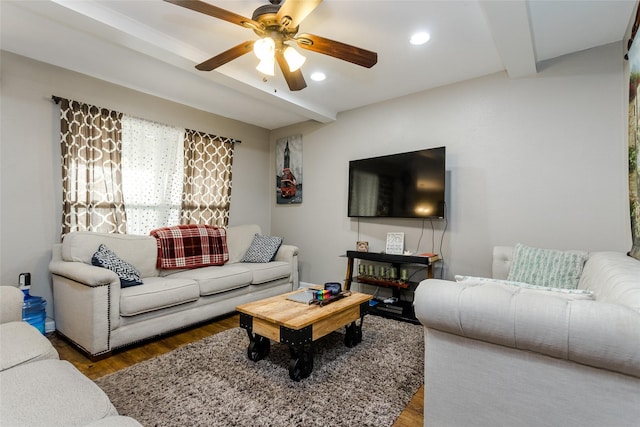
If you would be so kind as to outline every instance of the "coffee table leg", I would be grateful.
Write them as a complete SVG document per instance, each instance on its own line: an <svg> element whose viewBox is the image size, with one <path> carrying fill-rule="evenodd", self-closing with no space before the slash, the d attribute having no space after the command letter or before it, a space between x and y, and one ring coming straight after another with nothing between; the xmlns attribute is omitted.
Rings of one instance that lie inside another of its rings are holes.
<svg viewBox="0 0 640 427"><path fill-rule="evenodd" d="M350 324L346 327L345 339L344 341L346 346L350 348L358 344L362 341L362 328L363 318L361 318L359 326L355 321Z"/></svg>
<svg viewBox="0 0 640 427"><path fill-rule="evenodd" d="M268 338L261 336L257 334L253 334L247 330L249 337L250 342L248 347L247 354L248 358L253 361L256 362L265 358L269 354L270 350L270 341Z"/></svg>
<svg viewBox="0 0 640 427"><path fill-rule="evenodd" d="M307 344L301 347L296 347L290 346L291 360L289 366L289 374L291 379L295 381L300 381L300 380L308 377L311 373L313 369L313 348L312 344Z"/></svg>

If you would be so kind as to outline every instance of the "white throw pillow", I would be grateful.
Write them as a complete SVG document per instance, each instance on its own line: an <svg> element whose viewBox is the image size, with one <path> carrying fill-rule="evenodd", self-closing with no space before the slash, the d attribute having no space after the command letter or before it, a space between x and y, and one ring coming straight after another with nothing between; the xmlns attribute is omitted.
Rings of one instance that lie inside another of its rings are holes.
<svg viewBox="0 0 640 427"><path fill-rule="evenodd" d="M570 297L570 299L594 299L594 295L592 291L577 289L571 289L552 287L534 285L522 282L489 278L456 275L455 280L466 285L475 286L473 285L494 284L520 288L558 296L563 295Z"/></svg>

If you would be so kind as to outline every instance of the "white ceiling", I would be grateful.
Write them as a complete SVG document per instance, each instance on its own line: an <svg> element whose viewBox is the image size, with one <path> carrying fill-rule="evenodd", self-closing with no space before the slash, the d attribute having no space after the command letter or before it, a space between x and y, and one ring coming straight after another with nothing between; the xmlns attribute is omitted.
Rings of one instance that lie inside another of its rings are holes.
<svg viewBox="0 0 640 427"><path fill-rule="evenodd" d="M308 120L332 122L340 112L416 92L505 70L513 78L534 74L538 62L570 53L622 40L634 11L636 0L506 0L494 1L462 0L325 0L300 24L300 30L377 52L378 64L369 69L313 52L297 49L308 58L302 70L309 87L297 92L290 92L279 71L267 80L255 68L258 59L252 54L247 54L211 72L197 71L195 65L244 41L258 38L251 30L159 0L0 0L0 44L2 49L217 114L269 129L273 129ZM206 0L214 5L247 17L268 0ZM408 44L409 35L418 30L430 32L431 41L421 47ZM319 83L311 81L310 73L323 70L328 79Z"/></svg>

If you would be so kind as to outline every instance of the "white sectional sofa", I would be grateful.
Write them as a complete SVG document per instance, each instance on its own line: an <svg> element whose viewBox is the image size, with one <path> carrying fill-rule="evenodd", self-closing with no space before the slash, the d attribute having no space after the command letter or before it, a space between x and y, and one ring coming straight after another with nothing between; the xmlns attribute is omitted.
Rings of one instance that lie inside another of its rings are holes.
<svg viewBox="0 0 640 427"><path fill-rule="evenodd" d="M68 362L59 360L57 352L48 340L34 327L22 320L23 293L17 288L10 286L0 286L0 425L10 427L100 426L141 427L140 423L130 417L120 416L108 397L100 388Z"/></svg>
<svg viewBox="0 0 640 427"><path fill-rule="evenodd" d="M593 292L592 296L518 287L487 280L462 280L458 282L431 279L421 282L416 291L414 304L417 317L425 327L425 426L561 426L636 427L640 425L640 261L618 252L595 252L589 254L579 279L578 290ZM497 279L507 279L512 261L513 247L496 247L494 251L493 276Z"/></svg>
<svg viewBox="0 0 640 427"><path fill-rule="evenodd" d="M226 228L226 233L229 261L223 265L179 270L161 270L156 267L158 249L156 239L149 236L77 232L66 235L62 243L54 246L50 269L53 280L53 301L56 330L78 346L94 359L107 356L115 349L222 315L233 312L237 305L291 291L298 287L297 246L281 244L272 262L259 263L240 262L252 243L255 235L262 233L258 225L243 225ZM102 243L139 271L143 285L122 287L118 276L111 270L91 265L92 254Z"/></svg>

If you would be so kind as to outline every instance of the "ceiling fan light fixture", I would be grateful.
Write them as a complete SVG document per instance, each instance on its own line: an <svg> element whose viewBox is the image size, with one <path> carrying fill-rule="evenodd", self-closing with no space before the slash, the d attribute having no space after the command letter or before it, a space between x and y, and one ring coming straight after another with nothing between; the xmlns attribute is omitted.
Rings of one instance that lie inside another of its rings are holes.
<svg viewBox="0 0 640 427"><path fill-rule="evenodd" d="M410 43L413 45L421 45L427 43L430 39L430 34L426 32L417 32L412 35L410 39Z"/></svg>
<svg viewBox="0 0 640 427"><path fill-rule="evenodd" d="M267 58L261 59L259 63L256 67L256 71L257 70L262 73L270 76L274 76L275 74L275 61L273 57L269 58Z"/></svg>
<svg viewBox="0 0 640 427"><path fill-rule="evenodd" d="M275 50L275 43L273 39L269 37L265 37L258 40L254 43L254 52L257 57L262 61L271 58L273 63L273 59Z"/></svg>
<svg viewBox="0 0 640 427"><path fill-rule="evenodd" d="M303 65L306 60L306 58L297 51L291 46L288 46L284 49L283 54L291 72L297 71Z"/></svg>
<svg viewBox="0 0 640 427"><path fill-rule="evenodd" d="M320 72L315 72L311 74L311 79L318 82L323 81L326 79L326 75L324 73Z"/></svg>

